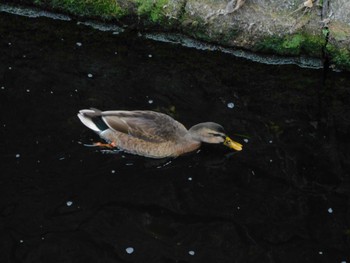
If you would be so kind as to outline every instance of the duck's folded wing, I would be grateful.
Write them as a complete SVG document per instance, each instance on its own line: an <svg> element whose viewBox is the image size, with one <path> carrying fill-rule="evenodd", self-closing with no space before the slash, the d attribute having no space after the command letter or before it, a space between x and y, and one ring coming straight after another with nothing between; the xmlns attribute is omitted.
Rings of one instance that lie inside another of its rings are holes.
<svg viewBox="0 0 350 263"><path fill-rule="evenodd" d="M187 132L186 128L183 125L167 115L160 113L152 111L105 111L100 113L103 120L110 129L130 135L141 139L153 142L176 141L180 137L184 136Z"/></svg>

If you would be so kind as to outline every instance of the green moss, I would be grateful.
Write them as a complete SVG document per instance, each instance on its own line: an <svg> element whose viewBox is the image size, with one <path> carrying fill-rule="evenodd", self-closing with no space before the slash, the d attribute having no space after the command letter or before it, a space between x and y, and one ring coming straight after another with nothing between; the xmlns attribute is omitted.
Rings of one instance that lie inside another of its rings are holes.
<svg viewBox="0 0 350 263"><path fill-rule="evenodd" d="M125 11L121 8L117 1L113 0L35 0L32 2L36 5L46 6L75 15L82 16L100 17L106 19L115 18L119 18L125 15Z"/></svg>
<svg viewBox="0 0 350 263"><path fill-rule="evenodd" d="M283 37L270 37L265 39L259 43L254 47L254 50L257 51L271 53L276 53L280 55L291 55L296 56L301 54L305 54L316 57L322 57L322 49L325 44L325 39L320 36L315 36L300 34L296 34L294 35L290 35Z"/></svg>
<svg viewBox="0 0 350 263"><path fill-rule="evenodd" d="M164 22L166 16L164 11L164 7L168 4L168 0L136 0L138 7L137 9L138 15L148 17L151 22L155 23Z"/></svg>
<svg viewBox="0 0 350 263"><path fill-rule="evenodd" d="M346 70L350 70L350 51L344 48L338 48L333 45L329 44L326 46L326 50L330 58L331 62L331 63L335 64L338 68Z"/></svg>

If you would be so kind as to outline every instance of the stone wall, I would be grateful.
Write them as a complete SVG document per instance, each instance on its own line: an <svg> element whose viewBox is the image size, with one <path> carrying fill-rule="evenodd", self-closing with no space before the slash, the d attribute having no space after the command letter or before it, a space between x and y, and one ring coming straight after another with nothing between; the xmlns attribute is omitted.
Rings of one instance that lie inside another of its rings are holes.
<svg viewBox="0 0 350 263"><path fill-rule="evenodd" d="M350 70L350 1L346 0L229 0L97 0L93 1L83 0L16 0L7 2L33 5L43 8L80 16L85 16L117 21L144 30L160 30L180 32L197 39L230 47L235 47L258 52L292 56L307 55L313 57L322 58L329 62L331 67ZM234 12L229 12L236 7L237 1L242 1L243 5Z"/></svg>

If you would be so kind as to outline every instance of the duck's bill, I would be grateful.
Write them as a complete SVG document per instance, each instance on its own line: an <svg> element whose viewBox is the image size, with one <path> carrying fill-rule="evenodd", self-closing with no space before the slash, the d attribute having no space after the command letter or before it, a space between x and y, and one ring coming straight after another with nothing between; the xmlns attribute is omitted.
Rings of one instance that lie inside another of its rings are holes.
<svg viewBox="0 0 350 263"><path fill-rule="evenodd" d="M241 151L242 149L242 144L239 143L234 141L227 136L226 137L224 143L224 145L228 147L237 151Z"/></svg>

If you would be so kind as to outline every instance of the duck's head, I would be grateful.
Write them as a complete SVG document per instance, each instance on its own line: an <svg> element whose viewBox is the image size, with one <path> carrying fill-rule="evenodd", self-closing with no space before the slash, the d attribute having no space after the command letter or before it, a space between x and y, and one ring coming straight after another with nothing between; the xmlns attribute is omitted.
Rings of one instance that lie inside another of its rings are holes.
<svg viewBox="0 0 350 263"><path fill-rule="evenodd" d="M221 143L230 148L239 151L243 150L242 149L242 145L239 143L234 141L225 134L224 128L220 125L216 123L212 122L204 122L206 123L201 123L194 126L189 129L190 134L193 138L202 142L216 144L221 144Z"/></svg>

